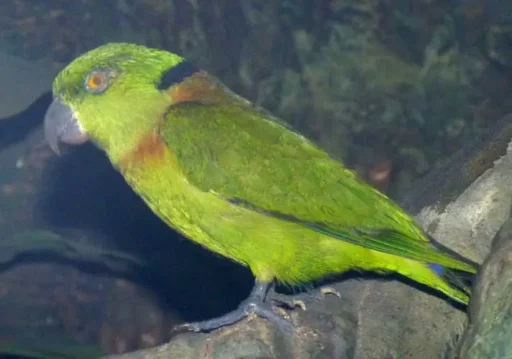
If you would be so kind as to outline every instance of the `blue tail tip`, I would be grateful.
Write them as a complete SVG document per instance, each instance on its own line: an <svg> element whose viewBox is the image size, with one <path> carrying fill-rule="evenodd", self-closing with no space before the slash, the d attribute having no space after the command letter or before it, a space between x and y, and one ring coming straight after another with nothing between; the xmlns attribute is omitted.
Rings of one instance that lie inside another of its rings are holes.
<svg viewBox="0 0 512 359"><path fill-rule="evenodd" d="M438 264L428 264L429 267L437 274L441 276L444 272L445 270L445 268Z"/></svg>

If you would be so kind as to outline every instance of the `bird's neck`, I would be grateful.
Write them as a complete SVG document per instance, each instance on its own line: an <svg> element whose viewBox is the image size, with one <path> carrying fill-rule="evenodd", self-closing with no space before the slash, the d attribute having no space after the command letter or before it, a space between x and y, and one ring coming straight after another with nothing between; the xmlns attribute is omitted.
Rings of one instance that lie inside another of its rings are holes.
<svg viewBox="0 0 512 359"><path fill-rule="evenodd" d="M116 166L131 153L138 150L140 153L151 152L151 145L155 145L153 138L153 134L157 133L162 122L169 105L169 100L163 97L157 101L153 100L150 102L137 101L134 105L117 111L111 120L114 124L109 131L102 131L102 136L92 136L93 141L100 147L104 149L111 161Z"/></svg>

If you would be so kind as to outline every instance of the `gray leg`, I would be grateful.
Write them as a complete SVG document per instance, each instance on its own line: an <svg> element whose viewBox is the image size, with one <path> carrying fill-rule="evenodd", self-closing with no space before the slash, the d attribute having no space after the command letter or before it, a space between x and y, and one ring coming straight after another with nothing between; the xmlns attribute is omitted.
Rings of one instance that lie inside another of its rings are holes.
<svg viewBox="0 0 512 359"><path fill-rule="evenodd" d="M253 313L262 318L264 318L270 321L279 327L282 331L289 332L293 331L293 324L277 314L273 310L272 305L265 301L271 283L257 281L248 298L242 302L237 309L220 317L204 321L185 324L178 326L177 330L187 330L197 332L207 332L219 328L233 324L245 318Z"/></svg>

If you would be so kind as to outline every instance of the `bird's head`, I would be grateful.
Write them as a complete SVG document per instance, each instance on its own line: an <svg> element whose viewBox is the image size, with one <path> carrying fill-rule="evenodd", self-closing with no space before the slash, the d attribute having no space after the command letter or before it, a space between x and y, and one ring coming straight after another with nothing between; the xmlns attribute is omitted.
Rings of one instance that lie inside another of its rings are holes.
<svg viewBox="0 0 512 359"><path fill-rule="evenodd" d="M154 127L164 113L170 100L165 91L173 81L179 81L194 71L182 57L168 52L133 44L114 43L101 46L84 54L73 61L57 75L53 85L54 99L45 116L45 135L54 152L59 152L58 141L75 144L82 143L90 139L107 152L121 152L123 147L128 148L137 140L137 136Z"/></svg>

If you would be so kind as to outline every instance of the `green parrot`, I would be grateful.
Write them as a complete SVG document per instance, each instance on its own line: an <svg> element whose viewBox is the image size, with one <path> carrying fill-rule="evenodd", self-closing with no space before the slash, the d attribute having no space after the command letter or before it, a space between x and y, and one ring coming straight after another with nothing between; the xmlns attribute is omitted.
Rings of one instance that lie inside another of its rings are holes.
<svg viewBox="0 0 512 359"><path fill-rule="evenodd" d="M282 325L284 318L274 313L267 297L271 284L299 285L351 270L397 273L436 290L459 303L468 304L469 287L459 278L461 273L474 274L477 270L477 265L449 251L428 237L409 215L386 196L357 178L355 174L312 142L272 115L233 93L215 78L176 54L133 44L114 43L101 46L77 58L58 74L53 85L54 100L45 115L45 134L50 145L57 154L59 141L77 144L90 140L107 154L112 164L158 217L191 240L214 252L250 268L256 281L250 296L236 310L221 317L187 325L188 330L207 331L239 321L251 312Z"/></svg>

